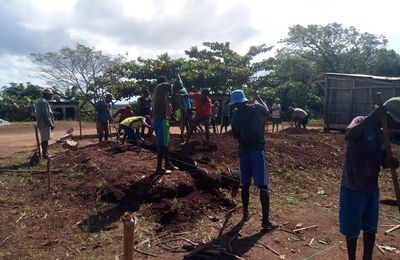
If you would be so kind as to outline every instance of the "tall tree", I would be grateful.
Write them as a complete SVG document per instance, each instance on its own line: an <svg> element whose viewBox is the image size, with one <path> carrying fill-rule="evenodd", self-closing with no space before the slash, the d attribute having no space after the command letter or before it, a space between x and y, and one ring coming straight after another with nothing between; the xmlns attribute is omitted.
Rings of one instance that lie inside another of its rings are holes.
<svg viewBox="0 0 400 260"><path fill-rule="evenodd" d="M361 33L354 27L346 27L337 23L331 23L324 26L320 25L309 25L305 27L301 25L296 25L289 28L288 37L280 41L286 45L281 51L298 55L315 63L321 72L365 73L371 69L371 59L378 50L386 47L387 41L385 37L367 33Z"/></svg>
<svg viewBox="0 0 400 260"><path fill-rule="evenodd" d="M77 95L77 99L83 100L82 106L87 102L93 105L98 96L104 93L108 86L102 83L105 83L100 80L104 72L107 68L120 63L124 59L120 56L112 57L94 49L85 46L81 44L76 44L75 49L65 47L56 52L32 54L34 62L40 65L41 74L47 79L49 83L64 93L69 95L73 93Z"/></svg>

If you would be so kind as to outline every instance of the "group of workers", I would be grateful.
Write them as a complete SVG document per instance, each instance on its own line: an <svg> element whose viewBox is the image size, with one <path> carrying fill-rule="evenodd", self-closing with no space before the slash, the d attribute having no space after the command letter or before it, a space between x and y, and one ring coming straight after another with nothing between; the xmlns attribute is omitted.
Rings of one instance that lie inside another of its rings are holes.
<svg viewBox="0 0 400 260"><path fill-rule="evenodd" d="M356 259L357 238L363 229L363 240L364 244L363 259L371 259L378 225L379 209L379 191L378 180L380 167L395 169L399 167L399 160L395 157L388 158L382 129L382 125L387 125L394 134L400 130L400 97L394 97L385 102L382 106L376 107L368 116L359 116L353 119L347 129L345 137L347 144L346 154L341 182L339 219L340 231L346 238L348 259ZM139 99L139 115L135 116L132 110L129 106L116 112L113 116L120 115L119 128L124 131L124 136L136 144L139 136L139 129L146 127L154 129L156 135L157 155L156 173L164 174L177 169L170 161L168 149L170 141L169 129L170 103L170 97L178 97L179 107L181 111L181 116L186 118L180 126L188 132L185 144L189 141L190 137L195 130L204 131L200 129L202 123L206 132L205 142L209 141L209 123L214 113L209 90L205 89L195 93L188 93L184 87L178 74L178 80L173 84L168 83L166 77L160 75L151 99L149 91L145 91ZM259 188L262 211L261 227L268 230L277 227L269 218L269 173L265 150L265 143L264 120L270 111L260 98L250 103L242 90L235 90L230 94L230 98L222 103L222 119L221 130L231 124L233 135L239 145L239 156L240 178L242 186L241 194L243 209L243 221L249 220L249 190L252 179ZM54 117L48 102L52 97L51 89L45 89L36 107L36 118L41 138L41 144L44 158L48 158L48 145L54 125ZM108 120L112 117L109 105L113 96L108 94L101 100L96 103L96 118L99 141L107 140L109 136ZM308 120L308 115L303 109L290 107L295 125L299 127L306 127ZM278 98L271 107L272 113L273 127L279 125L281 110ZM192 118L192 108L188 99L194 99L196 107L195 114ZM400 143L398 136L392 134L390 140L396 144Z"/></svg>

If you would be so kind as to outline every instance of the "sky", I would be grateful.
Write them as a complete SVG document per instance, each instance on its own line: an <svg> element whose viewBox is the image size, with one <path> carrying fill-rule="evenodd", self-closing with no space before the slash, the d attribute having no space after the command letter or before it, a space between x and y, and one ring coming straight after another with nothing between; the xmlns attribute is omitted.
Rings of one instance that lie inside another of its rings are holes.
<svg viewBox="0 0 400 260"><path fill-rule="evenodd" d="M0 0L0 86L5 86L11 82L20 83L29 82L46 86L44 79L40 78L36 65L32 62L30 54L56 51L64 47L73 47L77 42L112 55L120 54L126 56L127 60L143 57L148 58L167 52L173 57L184 56L184 51L193 46L201 46L202 42L209 41L230 42L233 49L242 54L246 53L250 46L262 44L279 47L279 41L287 36L288 28L297 24L305 26L312 24L324 25L335 22L348 26L355 26L359 31L385 36L389 42L388 47L400 53L400 28L397 20L400 1L394 0L276 0Z"/></svg>

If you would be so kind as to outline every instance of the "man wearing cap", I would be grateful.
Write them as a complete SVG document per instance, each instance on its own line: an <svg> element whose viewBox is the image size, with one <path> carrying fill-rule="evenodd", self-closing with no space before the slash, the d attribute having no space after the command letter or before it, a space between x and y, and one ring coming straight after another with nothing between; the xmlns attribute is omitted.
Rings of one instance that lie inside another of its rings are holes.
<svg viewBox="0 0 400 260"><path fill-rule="evenodd" d="M281 109L280 99L279 98L275 98L275 104L274 102L271 108L272 112L272 131L273 133L276 125L276 131L278 131L278 127L280 123Z"/></svg>
<svg viewBox="0 0 400 260"><path fill-rule="evenodd" d="M47 159L49 157L48 148L48 142L52 137L52 132L54 129L54 116L51 109L48 100L51 100L53 93L51 89L44 89L41 99L38 102L36 106L36 119L41 138L41 142L42 152L43 158Z"/></svg>
<svg viewBox="0 0 400 260"><path fill-rule="evenodd" d="M230 100L230 104L233 109L237 109L232 118L232 131L235 138L239 141L240 173L240 177L242 185L242 189L241 193L243 208L243 221L246 221L250 216L248 208L249 204L249 190L251 183L251 178L253 178L254 182L260 189L260 198L262 209L262 220L261 225L263 230L270 230L277 226L269 220L269 193L268 189L269 177L268 166L265 153L265 144L263 118L268 114L268 109L264 106L260 104L254 104L250 105L242 90L236 90L231 93Z"/></svg>
<svg viewBox="0 0 400 260"><path fill-rule="evenodd" d="M394 157L391 161L386 158L386 152L383 139L382 124L382 120L387 120L388 129L400 129L400 98L390 98L384 105L375 109L367 116L359 116L355 117L347 128L345 138L347 142L347 148L343 173L341 181L340 198L340 210L339 214L340 226L340 232L346 237L348 257L350 259L356 259L356 253L357 241L360 231L363 230L363 240L364 246L363 255L363 259L372 259L372 256L378 224L379 210L379 194L378 179L381 166L385 168L397 168L399 164L398 159Z"/></svg>
<svg viewBox="0 0 400 260"><path fill-rule="evenodd" d="M97 132L99 140L99 142L102 142L103 136L106 141L108 140L109 134L109 121L113 119L112 118L109 102L110 104L112 100L112 94L108 94L100 100L96 102L95 106L96 116L96 122Z"/></svg>
<svg viewBox="0 0 400 260"><path fill-rule="evenodd" d="M157 78L157 85L154 90L152 98L154 107L153 112L153 126L156 134L157 156L157 164L156 173L160 174L165 173L168 171L179 169L170 162L169 157L169 147L170 139L169 126L169 122L167 118L167 111L169 111L169 96L174 94L183 87L179 84L172 85L167 83L167 80L165 76L161 76ZM164 157L165 169L162 168L162 160Z"/></svg>

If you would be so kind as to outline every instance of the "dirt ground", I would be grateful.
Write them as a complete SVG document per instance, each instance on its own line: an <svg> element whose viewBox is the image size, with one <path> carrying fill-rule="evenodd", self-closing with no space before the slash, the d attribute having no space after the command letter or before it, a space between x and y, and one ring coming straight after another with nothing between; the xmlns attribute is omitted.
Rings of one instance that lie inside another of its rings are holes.
<svg viewBox="0 0 400 260"><path fill-rule="evenodd" d="M233 196L239 184L237 175L238 167L237 142L228 134L212 134L210 147L202 146L201 138L197 134L189 145L181 147L178 135L172 135L171 154L174 163L181 169L164 175L154 174L156 159L152 140L148 140L142 149L128 145L121 145L111 141L98 144L93 140L85 141L78 150L63 150L57 146L53 146L51 190L47 191L47 176L43 171L46 163L34 168L26 168L28 153L19 153L6 161L0 162L0 220L3 224L0 230L0 258L9 259L25 258L30 259L108 259L118 256L122 257L122 230L120 218L125 211L133 212L138 220L136 234L136 258L178 259L186 258L201 259L280 259L273 251L285 255L284 259L346 259L345 241L338 231L338 198L341 172L343 167L345 142L342 135L337 133L325 134L315 129L307 130L290 128L276 133L268 133L266 144L270 175L271 209L272 218L280 227L270 232L260 232L260 208L257 188L252 188L250 207L252 216L246 223L240 222L241 215L240 196ZM384 236L384 231L400 223L400 215L395 207L381 205L377 244L400 248L400 229ZM381 197L392 197L393 191L390 174L384 171L380 177ZM375 248L374 259L398 259L399 254ZM293 229L315 225L316 227L297 232ZM358 256L362 254L362 239L360 238Z"/></svg>

